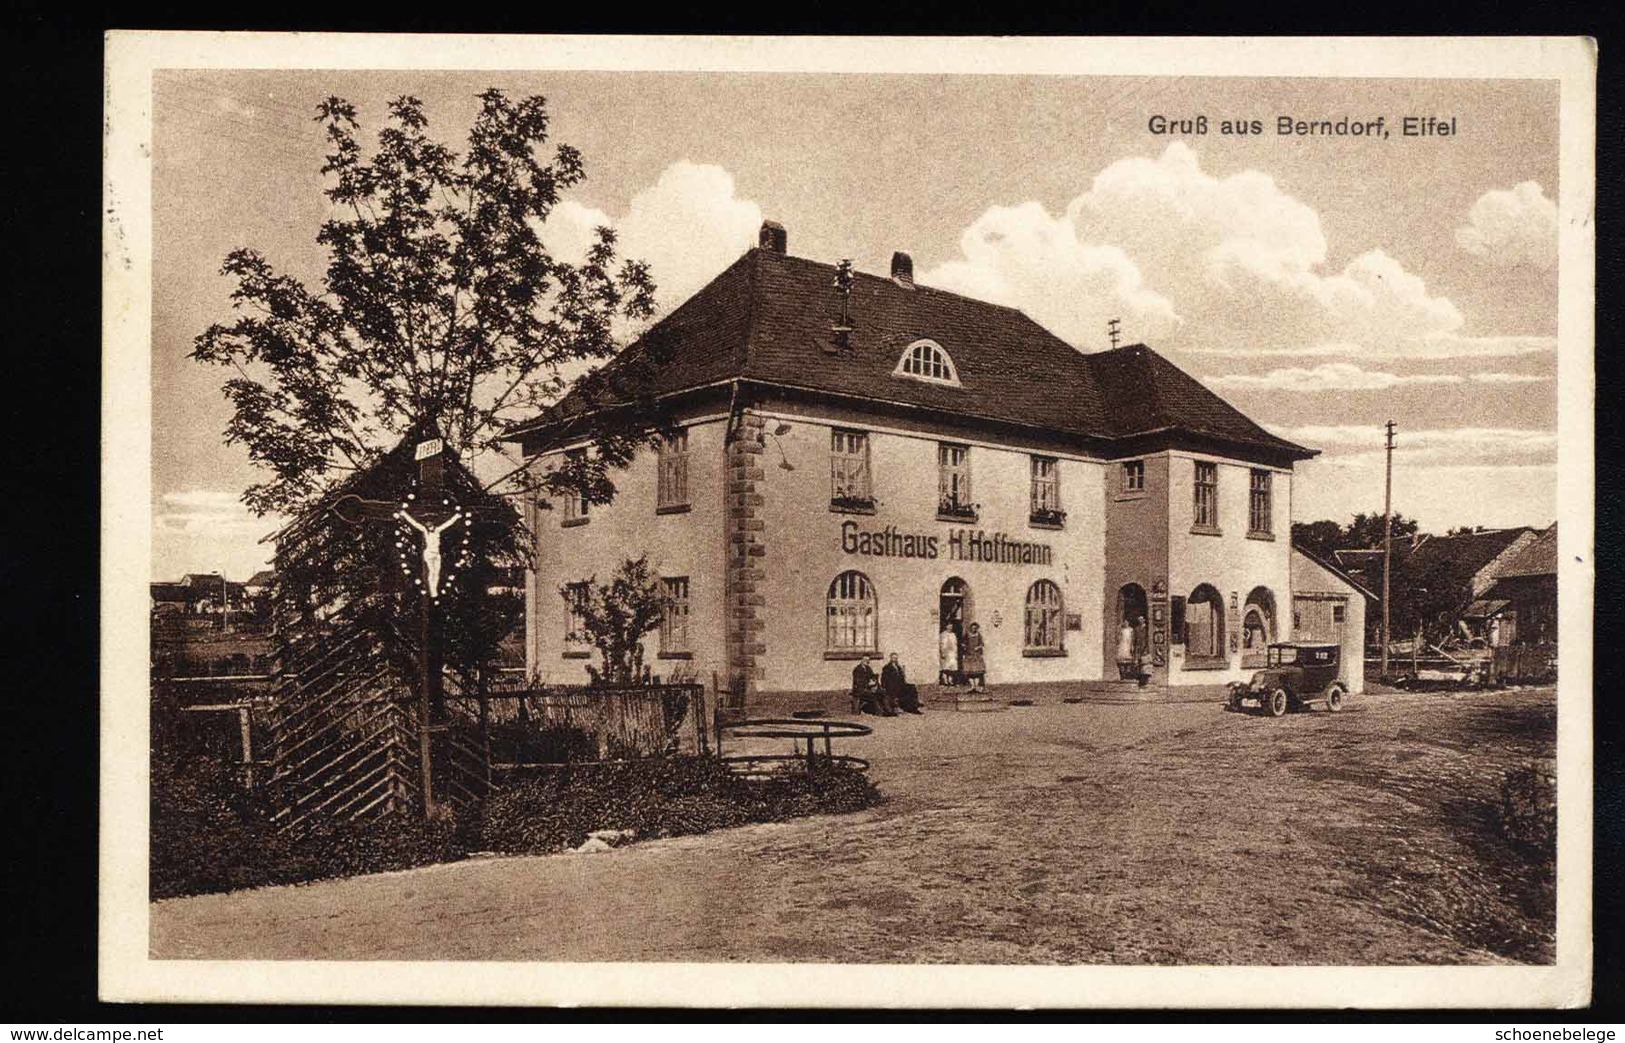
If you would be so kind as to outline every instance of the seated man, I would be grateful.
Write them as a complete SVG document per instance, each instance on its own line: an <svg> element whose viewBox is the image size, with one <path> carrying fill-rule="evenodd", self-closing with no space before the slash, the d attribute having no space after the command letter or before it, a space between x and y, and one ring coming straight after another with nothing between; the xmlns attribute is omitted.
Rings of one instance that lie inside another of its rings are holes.
<svg viewBox="0 0 1625 1043"><path fill-rule="evenodd" d="M870 664L872 657L866 654L853 670L851 696L852 711L856 713L869 713L879 715L883 713L882 694L877 682L877 676Z"/></svg>
<svg viewBox="0 0 1625 1043"><path fill-rule="evenodd" d="M912 714L919 714L923 712L919 707L917 687L907 682L904 669L898 661L897 653L890 653L889 659L882 671L881 686L885 696L885 704L894 716L898 708Z"/></svg>

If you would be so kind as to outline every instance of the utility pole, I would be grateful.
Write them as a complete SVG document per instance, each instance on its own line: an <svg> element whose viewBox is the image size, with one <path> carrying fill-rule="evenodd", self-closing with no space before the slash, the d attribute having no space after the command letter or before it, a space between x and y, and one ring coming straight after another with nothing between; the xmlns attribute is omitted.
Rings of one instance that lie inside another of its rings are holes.
<svg viewBox="0 0 1625 1043"><path fill-rule="evenodd" d="M1385 482L1383 552L1383 583L1382 592L1383 610L1382 641L1380 665L1380 677L1386 678L1389 671L1389 656L1391 609L1391 504L1392 466L1396 427L1395 422L1391 419L1385 423Z"/></svg>
<svg viewBox="0 0 1625 1043"><path fill-rule="evenodd" d="M1120 324L1120 319L1113 318L1108 321L1108 331L1111 347L1114 349L1118 347L1121 335Z"/></svg>

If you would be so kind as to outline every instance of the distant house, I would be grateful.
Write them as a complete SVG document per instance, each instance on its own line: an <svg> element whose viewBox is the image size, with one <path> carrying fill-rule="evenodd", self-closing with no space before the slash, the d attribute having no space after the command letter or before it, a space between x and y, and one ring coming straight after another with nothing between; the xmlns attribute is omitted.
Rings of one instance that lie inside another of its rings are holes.
<svg viewBox="0 0 1625 1043"><path fill-rule="evenodd" d="M149 585L152 612L157 615L184 615L188 610L190 601L188 588L183 583L167 582L154 582Z"/></svg>
<svg viewBox="0 0 1625 1043"><path fill-rule="evenodd" d="M244 612L249 608L244 583L226 580L220 573L194 574L184 575L179 585L186 589L188 609L191 613L207 615L219 614L228 609L232 612Z"/></svg>
<svg viewBox="0 0 1625 1043"><path fill-rule="evenodd" d="M1352 693L1359 694L1364 688L1364 655L1366 620L1374 616L1380 619L1380 598L1340 568L1295 544L1292 548L1291 573L1293 639L1299 641L1332 642L1339 644L1347 682Z"/></svg>
<svg viewBox="0 0 1625 1043"><path fill-rule="evenodd" d="M1469 621L1480 621L1482 632L1492 647L1501 647L1518 644L1543 644L1555 641L1557 633L1557 528L1555 523L1522 545L1518 553L1501 565L1493 582L1468 610Z"/></svg>
<svg viewBox="0 0 1625 1043"><path fill-rule="evenodd" d="M1439 562L1448 562L1453 575L1470 586L1473 598L1479 598L1491 587L1509 563L1536 539L1538 531L1530 527L1517 527L1443 536L1423 536L1406 558L1402 573L1419 576Z"/></svg>
<svg viewBox="0 0 1625 1043"><path fill-rule="evenodd" d="M275 571L268 569L264 569L255 573L243 585L246 596L252 599L263 597L268 594L275 577Z"/></svg>

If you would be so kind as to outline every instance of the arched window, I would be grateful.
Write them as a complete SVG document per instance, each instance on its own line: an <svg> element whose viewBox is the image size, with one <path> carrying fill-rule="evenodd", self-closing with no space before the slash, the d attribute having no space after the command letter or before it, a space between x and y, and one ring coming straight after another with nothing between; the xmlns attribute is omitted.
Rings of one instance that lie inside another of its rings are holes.
<svg viewBox="0 0 1625 1043"><path fill-rule="evenodd" d="M895 375L932 383L960 386L956 370L950 357L942 347L931 340L919 340L906 348L895 370Z"/></svg>
<svg viewBox="0 0 1625 1043"><path fill-rule="evenodd" d="M827 606L827 631L826 646L828 651L840 653L877 652L877 603L874 589L866 576L857 570L839 573L829 588Z"/></svg>
<svg viewBox="0 0 1625 1043"><path fill-rule="evenodd" d="M1063 614L1062 594L1058 586L1049 580L1039 580L1030 587L1027 594L1025 612L1025 651L1062 652Z"/></svg>
<svg viewBox="0 0 1625 1043"><path fill-rule="evenodd" d="M1207 584L1201 584L1194 589L1188 598L1185 613L1185 641L1187 658L1212 658L1225 656L1225 611L1222 597L1215 588Z"/></svg>

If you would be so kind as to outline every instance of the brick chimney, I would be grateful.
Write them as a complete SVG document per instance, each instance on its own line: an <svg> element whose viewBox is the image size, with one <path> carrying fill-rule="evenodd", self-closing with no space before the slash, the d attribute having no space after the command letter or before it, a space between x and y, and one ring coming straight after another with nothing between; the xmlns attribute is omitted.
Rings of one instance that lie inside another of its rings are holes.
<svg viewBox="0 0 1625 1043"><path fill-rule="evenodd" d="M899 284L910 287L914 285L912 257L907 253L899 251L892 254L891 265L891 277Z"/></svg>
<svg viewBox="0 0 1625 1043"><path fill-rule="evenodd" d="M762 223L759 233L759 247L766 250L782 255L787 254L787 233L784 227L777 222L769 220Z"/></svg>

